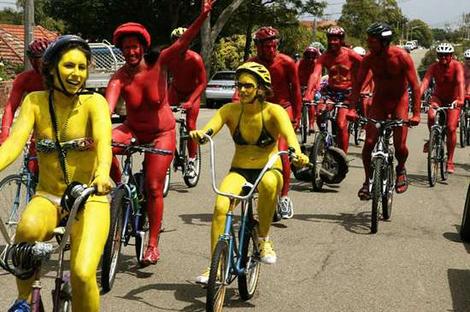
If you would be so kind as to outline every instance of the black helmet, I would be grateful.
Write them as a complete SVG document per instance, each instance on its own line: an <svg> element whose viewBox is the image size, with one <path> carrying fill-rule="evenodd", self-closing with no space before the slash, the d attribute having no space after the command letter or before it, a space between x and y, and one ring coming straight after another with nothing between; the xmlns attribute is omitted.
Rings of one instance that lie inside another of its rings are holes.
<svg viewBox="0 0 470 312"><path fill-rule="evenodd" d="M391 41L392 35L393 34L392 29L388 24L384 23L377 22L370 25L367 30L367 34L372 37L376 37L382 41L389 43Z"/></svg>

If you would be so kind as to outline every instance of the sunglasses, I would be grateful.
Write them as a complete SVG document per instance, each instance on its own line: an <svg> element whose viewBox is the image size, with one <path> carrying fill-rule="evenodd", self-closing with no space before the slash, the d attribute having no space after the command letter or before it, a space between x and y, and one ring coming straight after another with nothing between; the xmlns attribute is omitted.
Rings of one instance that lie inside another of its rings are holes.
<svg viewBox="0 0 470 312"><path fill-rule="evenodd" d="M241 89L243 88L247 90L251 90L251 89L255 88L255 85L251 83L244 83L236 82L235 87L236 85L236 88L240 90Z"/></svg>

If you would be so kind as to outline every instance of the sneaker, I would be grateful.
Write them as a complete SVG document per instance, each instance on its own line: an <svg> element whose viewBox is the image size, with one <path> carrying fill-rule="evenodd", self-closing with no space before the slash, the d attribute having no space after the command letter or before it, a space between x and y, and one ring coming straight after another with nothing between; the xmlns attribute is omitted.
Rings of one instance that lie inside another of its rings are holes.
<svg viewBox="0 0 470 312"><path fill-rule="evenodd" d="M453 162L452 161L448 161L447 164L447 173L452 174L454 174L455 168L455 166Z"/></svg>
<svg viewBox="0 0 470 312"><path fill-rule="evenodd" d="M31 311L31 307L30 306L27 302L26 300L16 300L13 304L8 310L8 312L29 312Z"/></svg>
<svg viewBox="0 0 470 312"><path fill-rule="evenodd" d="M284 196L280 198L278 202L277 208L280 214L282 219L289 219L293 217L294 213L293 203L292 202L290 198L286 196Z"/></svg>
<svg viewBox="0 0 470 312"><path fill-rule="evenodd" d="M210 268L208 267L201 275L197 276L195 282L199 284L206 285L207 285L210 272Z"/></svg>
<svg viewBox="0 0 470 312"><path fill-rule="evenodd" d="M259 238L258 242L258 246L260 253L261 262L267 264L272 264L276 263L277 257L275 252L273 248L273 244L271 240L269 240L266 238Z"/></svg>
<svg viewBox="0 0 470 312"><path fill-rule="evenodd" d="M160 257L160 252L158 247L154 246L148 246L144 254L143 261L142 259L142 264L146 266L149 265L153 265L157 263Z"/></svg>
<svg viewBox="0 0 470 312"><path fill-rule="evenodd" d="M195 178L197 174L195 163L195 159L190 159L188 162L187 170L185 174L185 176L189 177L190 178Z"/></svg>

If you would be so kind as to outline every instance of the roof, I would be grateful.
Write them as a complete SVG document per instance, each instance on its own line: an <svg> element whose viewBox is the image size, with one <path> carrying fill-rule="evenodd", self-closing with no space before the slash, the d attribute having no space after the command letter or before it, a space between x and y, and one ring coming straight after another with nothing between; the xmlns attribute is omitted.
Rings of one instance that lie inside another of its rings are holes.
<svg viewBox="0 0 470 312"><path fill-rule="evenodd" d="M9 62L19 64L24 62L24 25L0 24L0 58ZM54 40L59 34L55 32L50 31L45 28L41 26L33 26L34 38L45 38L49 40Z"/></svg>

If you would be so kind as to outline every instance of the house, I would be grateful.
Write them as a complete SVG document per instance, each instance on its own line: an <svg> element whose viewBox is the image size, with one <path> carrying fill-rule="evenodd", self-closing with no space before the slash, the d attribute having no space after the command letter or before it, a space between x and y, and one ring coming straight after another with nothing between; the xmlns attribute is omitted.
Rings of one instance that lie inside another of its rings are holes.
<svg viewBox="0 0 470 312"><path fill-rule="evenodd" d="M24 25L0 24L0 59L7 62L20 65L24 63ZM33 26L34 38L45 38L49 40L54 40L59 34L55 32L50 31L45 28L41 26Z"/></svg>

